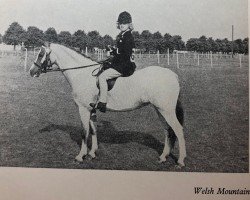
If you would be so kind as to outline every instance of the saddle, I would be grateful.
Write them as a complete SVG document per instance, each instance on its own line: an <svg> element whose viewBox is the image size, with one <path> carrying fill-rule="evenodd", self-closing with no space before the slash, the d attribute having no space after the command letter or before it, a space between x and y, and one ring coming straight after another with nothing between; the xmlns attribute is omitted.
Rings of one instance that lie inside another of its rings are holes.
<svg viewBox="0 0 250 200"><path fill-rule="evenodd" d="M110 68L112 68L112 66L111 59L109 59L104 62L103 62L101 67L100 67L98 72L93 76L96 76L97 77L96 84L98 89L100 89L99 83L98 79L98 76L106 70ZM109 91L113 88L118 77L115 78L107 80L108 87L108 91ZM127 77L133 74L135 70L136 66L134 62L131 62L131 69L128 74L124 75L123 76L123 77ZM92 76L93 74L95 70L92 72Z"/></svg>

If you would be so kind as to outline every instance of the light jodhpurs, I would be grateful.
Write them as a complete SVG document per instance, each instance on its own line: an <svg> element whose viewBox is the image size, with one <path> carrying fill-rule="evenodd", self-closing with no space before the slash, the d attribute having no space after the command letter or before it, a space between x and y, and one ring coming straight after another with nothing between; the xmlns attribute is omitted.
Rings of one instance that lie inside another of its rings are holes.
<svg viewBox="0 0 250 200"><path fill-rule="evenodd" d="M107 80L118 77L120 77L122 74L115 70L116 69L110 68L106 70L102 73L100 75L98 79L99 79L100 93L99 102L107 103L107 97L108 89Z"/></svg>

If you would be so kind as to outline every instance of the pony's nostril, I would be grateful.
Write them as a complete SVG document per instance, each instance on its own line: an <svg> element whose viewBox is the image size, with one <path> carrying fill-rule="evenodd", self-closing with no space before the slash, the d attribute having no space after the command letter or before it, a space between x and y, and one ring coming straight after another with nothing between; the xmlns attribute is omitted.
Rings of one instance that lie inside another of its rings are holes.
<svg viewBox="0 0 250 200"><path fill-rule="evenodd" d="M31 70L30 68L29 72L30 76L32 76L33 78L34 74L33 70Z"/></svg>

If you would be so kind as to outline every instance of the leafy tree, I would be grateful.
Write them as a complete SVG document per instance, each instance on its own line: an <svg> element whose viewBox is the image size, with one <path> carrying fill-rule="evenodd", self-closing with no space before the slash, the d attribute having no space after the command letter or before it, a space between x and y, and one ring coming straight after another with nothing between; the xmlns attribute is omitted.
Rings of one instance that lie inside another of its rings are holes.
<svg viewBox="0 0 250 200"><path fill-rule="evenodd" d="M152 38L155 40L159 40L163 38L162 34L158 31L154 33L153 32Z"/></svg>
<svg viewBox="0 0 250 200"><path fill-rule="evenodd" d="M58 35L58 42L65 45L71 46L71 37L72 37L70 32L68 31L61 31Z"/></svg>
<svg viewBox="0 0 250 200"><path fill-rule="evenodd" d="M174 35L176 36L171 37L170 41L173 47L173 49L178 50L184 50L185 48L185 44L182 40L182 37L178 35Z"/></svg>
<svg viewBox="0 0 250 200"><path fill-rule="evenodd" d="M231 52L231 45L227 38L226 38L222 40L221 39L221 44L222 50L221 48L222 52L228 53Z"/></svg>
<svg viewBox="0 0 250 200"><path fill-rule="evenodd" d="M163 37L159 31L158 31L152 35L153 47L155 50L160 50L158 51L162 52L164 51L164 47L163 42L163 40L164 42Z"/></svg>
<svg viewBox="0 0 250 200"><path fill-rule="evenodd" d="M31 26L29 28L28 26L26 33L24 35L24 45L26 46L30 46L35 47L40 46L44 44L44 35L43 31L37 28L38 27Z"/></svg>
<svg viewBox="0 0 250 200"><path fill-rule="evenodd" d="M132 33L134 40L140 39L140 33L137 31L133 31Z"/></svg>
<svg viewBox="0 0 250 200"><path fill-rule="evenodd" d="M243 41L241 39L237 39L233 41L233 47L234 53L243 53Z"/></svg>
<svg viewBox="0 0 250 200"><path fill-rule="evenodd" d="M219 47L216 41L214 41L212 37L209 37L207 40L207 44L208 50L207 48L208 51L217 52L219 51Z"/></svg>
<svg viewBox="0 0 250 200"><path fill-rule="evenodd" d="M45 37L46 41L56 43L58 41L57 34L56 30L53 28L49 28L45 31L44 35L45 33Z"/></svg>
<svg viewBox="0 0 250 200"><path fill-rule="evenodd" d="M132 33L134 40L136 48L141 49L143 49L141 37L140 39L140 33L137 31L133 31Z"/></svg>
<svg viewBox="0 0 250 200"><path fill-rule="evenodd" d="M92 31L88 32L87 36L88 36L91 42L90 42L88 46L91 48L89 49L93 49L95 47L101 48L102 44L101 46L101 37L99 33L100 32L95 31Z"/></svg>
<svg viewBox="0 0 250 200"><path fill-rule="evenodd" d="M164 39L169 40L173 37L168 33L167 32L164 36Z"/></svg>
<svg viewBox="0 0 250 200"><path fill-rule="evenodd" d="M199 49L199 40L196 38L192 38L188 40L186 44L186 47L188 51L198 51Z"/></svg>
<svg viewBox="0 0 250 200"><path fill-rule="evenodd" d="M249 38L245 38L243 41L243 51L246 55L247 54L249 53L248 49L249 50L248 44L249 42Z"/></svg>
<svg viewBox="0 0 250 200"><path fill-rule="evenodd" d="M152 38L152 35L150 31L148 30L144 30L143 32L142 30L141 37L143 40L148 40Z"/></svg>
<svg viewBox="0 0 250 200"><path fill-rule="evenodd" d="M207 40L206 36L202 35L204 36L202 36L198 39L199 43L199 47L198 50L199 52L203 52L204 53L209 51L209 46L207 44Z"/></svg>
<svg viewBox="0 0 250 200"><path fill-rule="evenodd" d="M163 48L166 53L169 48L170 53L171 52L173 52L174 48L171 42L171 40L172 36L170 34L166 33L163 37Z"/></svg>
<svg viewBox="0 0 250 200"><path fill-rule="evenodd" d="M104 48L108 46L108 45L112 45L112 47L115 43L112 37L108 35L105 35L102 39L103 46Z"/></svg>
<svg viewBox="0 0 250 200"><path fill-rule="evenodd" d="M216 42L218 46L218 50L219 52L223 52L223 47L222 40L220 39L216 39L215 42Z"/></svg>
<svg viewBox="0 0 250 200"><path fill-rule="evenodd" d="M20 26L17 22L13 22L9 27L5 33L3 37L3 42L7 44L14 45L14 50L16 46L17 45L22 43L25 31L22 26Z"/></svg>
<svg viewBox="0 0 250 200"><path fill-rule="evenodd" d="M143 48L146 50L147 53L149 51L152 50L153 47L151 46L153 46L152 35L149 30L146 30L142 31L141 35L140 35L142 43Z"/></svg>
<svg viewBox="0 0 250 200"><path fill-rule="evenodd" d="M72 41L72 45L75 47L81 48L79 49L82 50L87 46L88 46L90 42L88 37L84 31L82 30L78 30L73 34Z"/></svg>

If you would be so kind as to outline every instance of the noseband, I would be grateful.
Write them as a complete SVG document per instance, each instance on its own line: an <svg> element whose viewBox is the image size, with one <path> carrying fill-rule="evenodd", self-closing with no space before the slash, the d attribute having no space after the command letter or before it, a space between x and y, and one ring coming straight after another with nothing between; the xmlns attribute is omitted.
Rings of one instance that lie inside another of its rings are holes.
<svg viewBox="0 0 250 200"><path fill-rule="evenodd" d="M50 69L54 63L55 64L57 63L55 62L52 63L50 59L51 50L48 54L45 50L45 58L44 62L40 65L38 63L34 62L34 65L38 67L41 73L46 73L48 69ZM40 55L39 53L38 57L42 57L44 55Z"/></svg>

